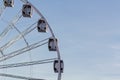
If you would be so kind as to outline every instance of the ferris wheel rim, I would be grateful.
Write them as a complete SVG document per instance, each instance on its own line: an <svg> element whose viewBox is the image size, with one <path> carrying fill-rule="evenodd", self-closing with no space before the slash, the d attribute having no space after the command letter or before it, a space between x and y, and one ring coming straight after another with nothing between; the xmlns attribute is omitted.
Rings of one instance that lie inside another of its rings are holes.
<svg viewBox="0 0 120 80"><path fill-rule="evenodd" d="M58 58L58 62L59 66L61 66L60 63L61 58L59 48L57 42L56 42L54 33L52 29L47 21L47 20L37 8L31 3L27 0L20 0L23 1L26 3L30 4L33 8L39 15L40 16L44 19L47 24L50 31L52 35L52 37L53 37L56 44L57 54ZM58 74L58 80L61 80L61 72L59 67Z"/></svg>
<svg viewBox="0 0 120 80"><path fill-rule="evenodd" d="M52 34L52 38L53 37L56 44L57 54L58 58L58 62L59 66L61 66L60 63L61 58L59 48L56 40L54 39L56 39L54 33L47 20L42 14L33 4L28 1L26 2L31 5L33 8L39 15L40 16L44 19L47 24L51 34ZM59 67L58 74L58 80L61 80L61 72Z"/></svg>
<svg viewBox="0 0 120 80"><path fill-rule="evenodd" d="M57 43L56 38L52 29L49 24L47 20L42 14L30 1L26 0L19 0L21 1L26 4L27 4L31 5L33 9L40 17L44 19L48 26L48 28L51 34L53 39L54 39L56 45L56 49L58 62L59 66L58 64L59 67L58 74L58 80L61 80L61 74L60 65L61 67L60 60L61 60L60 51Z"/></svg>

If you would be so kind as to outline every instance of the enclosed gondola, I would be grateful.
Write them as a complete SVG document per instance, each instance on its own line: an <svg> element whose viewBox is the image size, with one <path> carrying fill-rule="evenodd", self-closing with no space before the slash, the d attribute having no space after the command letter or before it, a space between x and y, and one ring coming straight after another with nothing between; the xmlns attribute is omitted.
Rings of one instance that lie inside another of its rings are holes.
<svg viewBox="0 0 120 80"><path fill-rule="evenodd" d="M14 0L3 0L5 8L6 7L13 7L14 5Z"/></svg>
<svg viewBox="0 0 120 80"><path fill-rule="evenodd" d="M47 25L44 19L39 19L41 20L38 20L37 26L38 32L46 32L47 26Z"/></svg>
<svg viewBox="0 0 120 80"><path fill-rule="evenodd" d="M49 38L48 47L49 51L56 51L57 49L57 39L55 38ZM56 41L55 42L55 40L56 40Z"/></svg>
<svg viewBox="0 0 120 80"><path fill-rule="evenodd" d="M24 4L22 9L22 13L23 17L32 17L33 9L32 11L32 6L29 4Z"/></svg>
<svg viewBox="0 0 120 80"><path fill-rule="evenodd" d="M59 61L57 60L55 60L54 63L54 72L57 73L59 72ZM64 64L63 60L60 60L60 68L60 72L63 73L64 65Z"/></svg>

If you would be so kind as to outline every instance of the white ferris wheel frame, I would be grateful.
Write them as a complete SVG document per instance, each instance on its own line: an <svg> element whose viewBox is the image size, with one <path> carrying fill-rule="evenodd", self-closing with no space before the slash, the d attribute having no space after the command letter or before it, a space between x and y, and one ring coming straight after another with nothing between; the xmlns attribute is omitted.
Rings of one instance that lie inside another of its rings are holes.
<svg viewBox="0 0 120 80"><path fill-rule="evenodd" d="M61 80L62 73L61 70L61 59L60 52L57 41L56 42L56 38L52 29L47 21L47 20L42 14L32 3L27 0L19 0L22 2L26 4L32 5L31 6L36 13L43 19L44 19L46 23L48 26L48 28L51 34L53 39L54 39L54 42L56 46L57 57L58 63L58 69L59 67L58 72L58 76L57 80ZM0 74L0 76L4 76L18 78L22 79L35 80L44 80L42 79L30 79L32 78L18 76L6 74ZM2 11L6 8L4 7L0 9L0 16L2 13ZM0 58L1 61L5 59L2 59ZM28 63L28 65L30 64L32 63ZM25 37L23 36L22 36L23 38ZM26 41L25 38L24 40ZM19 30L18 31L19 33ZM1 53L2 53L2 52L1 51Z"/></svg>

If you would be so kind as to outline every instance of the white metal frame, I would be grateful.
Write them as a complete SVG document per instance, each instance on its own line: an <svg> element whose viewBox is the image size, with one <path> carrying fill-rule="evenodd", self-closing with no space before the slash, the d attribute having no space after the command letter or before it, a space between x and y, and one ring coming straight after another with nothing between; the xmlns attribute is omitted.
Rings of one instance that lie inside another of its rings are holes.
<svg viewBox="0 0 120 80"><path fill-rule="evenodd" d="M23 37L35 29L37 27L33 27L33 25L37 23L38 22L36 22L27 28L25 31L21 32L19 31L15 25L22 16L23 15L18 14L22 11L20 11L11 21L6 28L0 35L0 41L11 29L15 28L20 34L1 47L0 46L0 51L3 56L1 57L0 58L0 62L1 62L8 59L21 54L25 52L33 49L43 45L49 42L45 40L48 40L49 38L46 39L35 43L30 45L29 46L25 38ZM21 1L25 4L27 4L31 5L33 9L41 18L45 20L45 21L48 26L48 28L56 45L57 58L42 60L44 61L36 61L30 62L20 63L12 64L4 65L0 65L0 69L7 68L15 67L26 66L39 64L53 62L53 60L58 60L58 64L59 68L58 73L58 79L56 80L61 80L62 73L61 70L61 61L60 63L61 59L60 52L57 41L52 29L46 19L36 7L31 3L27 0L19 0ZM7 48L13 44L18 40L21 39L22 37L27 45L27 47L21 49L10 53L8 55L4 55L2 51ZM1 72L0 76L3 76L17 78L21 78L29 80L44 80L42 79L29 78L18 76L7 74L2 74ZM0 9L0 17L3 12L5 8L5 6L2 6ZM49 61L46 61L47 60Z"/></svg>

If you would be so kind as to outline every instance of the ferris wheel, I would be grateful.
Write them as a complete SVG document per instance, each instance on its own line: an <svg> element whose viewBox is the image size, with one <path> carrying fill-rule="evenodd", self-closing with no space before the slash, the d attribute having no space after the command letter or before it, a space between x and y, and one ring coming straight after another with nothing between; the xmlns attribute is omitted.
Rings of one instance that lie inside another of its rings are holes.
<svg viewBox="0 0 120 80"><path fill-rule="evenodd" d="M20 79L27 80L61 80L61 78L64 68L64 63L62 59L61 58L58 44L58 40L55 36L55 35L46 19L41 13L30 1L26 0L1 0L0 3L0 48L0 80L9 80L7 79L16 80Z"/></svg>

